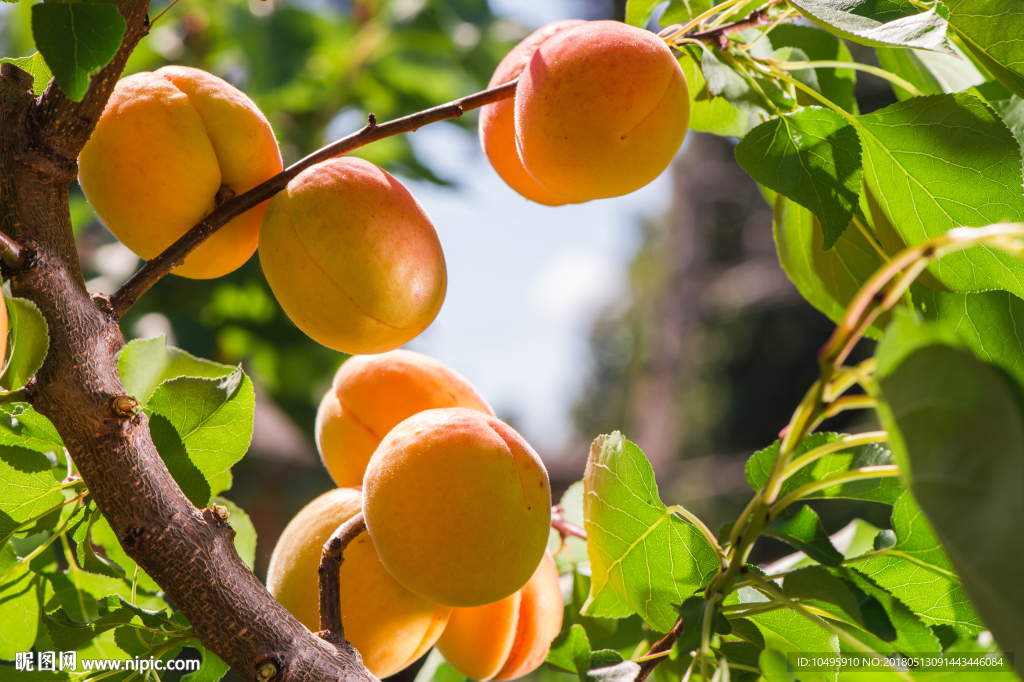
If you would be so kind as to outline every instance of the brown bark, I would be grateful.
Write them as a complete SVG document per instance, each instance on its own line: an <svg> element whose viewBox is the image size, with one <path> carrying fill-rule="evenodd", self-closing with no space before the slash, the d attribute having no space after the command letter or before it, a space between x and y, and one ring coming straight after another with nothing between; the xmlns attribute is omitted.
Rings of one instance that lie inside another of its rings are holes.
<svg viewBox="0 0 1024 682"><path fill-rule="evenodd" d="M116 59L95 76L83 102L67 100L53 82L39 99L33 97L21 71L6 64L0 76L0 229L31 253L18 270L5 266L14 295L30 299L39 307L49 326L50 349L45 364L25 391L31 404L54 423L101 511L118 535L126 552L160 585L188 619L200 641L247 680L288 680L374 680L350 645L337 648L312 634L275 601L234 552L232 529L213 511L194 509L172 478L152 442L146 416L115 409L125 394L117 369L116 355L124 343L118 320L105 298L88 295L78 260L68 207L68 186L77 174L77 158L131 52L147 31L146 0L122 0L118 5L129 27Z"/></svg>

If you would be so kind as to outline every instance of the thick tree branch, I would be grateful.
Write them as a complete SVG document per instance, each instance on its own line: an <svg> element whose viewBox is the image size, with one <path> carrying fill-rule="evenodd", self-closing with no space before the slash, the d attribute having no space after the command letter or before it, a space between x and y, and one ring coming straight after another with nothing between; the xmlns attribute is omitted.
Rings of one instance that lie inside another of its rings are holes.
<svg viewBox="0 0 1024 682"><path fill-rule="evenodd" d="M344 551L353 540L366 529L364 515L360 512L339 526L324 545L320 564L318 569L320 604L319 608L320 622L319 636L337 646L345 642L340 603L340 569L344 559Z"/></svg>
<svg viewBox="0 0 1024 682"><path fill-rule="evenodd" d="M120 317L147 291L158 281L183 262L184 258L231 219L267 200L283 189L291 179L312 165L349 152L378 140L416 130L428 124L460 117L467 111L514 96L517 80L439 106L379 125L372 113L369 122L364 128L313 153L254 188L223 203L159 255L146 263L110 297L113 312Z"/></svg>
<svg viewBox="0 0 1024 682"><path fill-rule="evenodd" d="M29 251L1 231L0 234L0 260L12 270L18 270L25 264Z"/></svg>
<svg viewBox="0 0 1024 682"><path fill-rule="evenodd" d="M95 500L129 556L161 586L170 601L180 608L201 642L225 661L244 679L266 682L376 682L350 645L336 646L312 634L275 600L236 554L231 527L212 509L197 510L181 492L154 446L146 414L133 410L120 379L115 359L124 342L117 318L103 299L93 299L87 291L78 259L68 205L68 185L76 173L75 160L96 122L131 50L147 31L145 0L122 0L117 4L129 27L116 59L92 78L91 86L82 103L69 101L52 83L38 100L18 72L5 68L0 75L0 230L34 255L20 270L7 269L14 295L32 299L48 323L50 347L44 364L26 390L28 401L54 424Z"/></svg>

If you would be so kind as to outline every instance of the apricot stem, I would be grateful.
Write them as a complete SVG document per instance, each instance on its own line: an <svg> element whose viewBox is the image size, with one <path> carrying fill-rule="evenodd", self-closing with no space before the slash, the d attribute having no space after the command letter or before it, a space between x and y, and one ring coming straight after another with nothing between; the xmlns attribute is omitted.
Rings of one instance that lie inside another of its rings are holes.
<svg viewBox="0 0 1024 682"><path fill-rule="evenodd" d="M374 118L363 128L316 151L254 188L224 202L156 257L147 262L110 297L110 306L119 318L149 289L220 228L235 217L271 198L285 187L291 179L312 165L347 153L378 140L416 130L428 124L461 117L465 112L514 96L518 79L445 104L378 125Z"/></svg>
<svg viewBox="0 0 1024 682"><path fill-rule="evenodd" d="M361 533L366 530L365 519L361 511L339 526L325 542L318 571L319 577L320 613L320 631L316 634L336 646L341 646L344 642L344 632L340 607L340 569L344 559L343 554L348 545Z"/></svg>
<svg viewBox="0 0 1024 682"><path fill-rule="evenodd" d="M586 531L565 519L564 510L561 505L553 505L551 513L551 526L560 534L563 544L568 537L576 537L586 541L587 537Z"/></svg>

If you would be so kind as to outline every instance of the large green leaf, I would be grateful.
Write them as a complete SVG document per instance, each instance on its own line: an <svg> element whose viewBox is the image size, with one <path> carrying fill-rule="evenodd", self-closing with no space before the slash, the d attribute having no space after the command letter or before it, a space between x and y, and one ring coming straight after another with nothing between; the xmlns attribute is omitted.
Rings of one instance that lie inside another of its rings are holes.
<svg viewBox="0 0 1024 682"><path fill-rule="evenodd" d="M236 367L199 358L185 351L166 345L166 336L160 335L149 339L136 339L125 345L118 357L118 368L123 383L128 394L133 396L143 404L147 403L159 384L165 381L183 376L213 378L221 377L231 374Z"/></svg>
<svg viewBox="0 0 1024 682"><path fill-rule="evenodd" d="M796 47L803 51L809 60L818 61L829 61L852 62L853 58L846 44L830 33L815 27L790 24L780 24L772 29L770 35L761 40L770 40L773 47ZM858 113L854 90L857 72L853 69L826 67L817 67L813 70L816 74L821 93L832 102L850 113Z"/></svg>
<svg viewBox="0 0 1024 682"><path fill-rule="evenodd" d="M36 304L26 298L5 298L11 334L11 341L7 353L3 375L0 379L0 388L10 391L23 387L42 365L48 351L49 341L47 324Z"/></svg>
<svg viewBox="0 0 1024 682"><path fill-rule="evenodd" d="M800 469L784 482L780 492L780 497L806 484L828 478L860 467L893 464L889 451L877 445L867 444L828 454ZM834 486L809 494L807 498L844 498L876 501L891 504L902 494L903 490L898 480L892 477L850 482ZM780 442L776 441L769 447L754 453L746 463L746 479L754 490L760 490L765 484L778 453ZM817 447L844 438L844 434L820 432L809 436L798 446L793 455L794 459Z"/></svg>
<svg viewBox="0 0 1024 682"><path fill-rule="evenodd" d="M1024 63L1020 56L1024 48L1024 7L1015 0L949 0L946 4L949 8L949 24L965 45L1001 83L1019 96L1024 97Z"/></svg>
<svg viewBox="0 0 1024 682"><path fill-rule="evenodd" d="M894 46L943 51L949 51L945 38L946 21L941 3L923 12L919 12L908 0L891 0L887 2L877 2L873 0L790 0L802 13L832 33L855 42L872 46Z"/></svg>
<svg viewBox="0 0 1024 682"><path fill-rule="evenodd" d="M885 611L896 633L896 638L892 643L893 648L904 653L914 653L933 654L941 650L941 645L934 632L899 599L857 570L849 568L834 569L835 570L869 596L875 599Z"/></svg>
<svg viewBox="0 0 1024 682"><path fill-rule="evenodd" d="M766 636L766 640L769 646L787 651L813 652L838 654L840 650L838 637L801 615L789 610L784 609L754 615L750 617L761 629L769 631L776 636L772 637ZM822 677L833 682L838 678L836 670L823 673ZM809 679L802 674L801 679Z"/></svg>
<svg viewBox="0 0 1024 682"><path fill-rule="evenodd" d="M699 60L694 58L689 51L683 50L678 59L687 82L690 100L690 116L688 125L691 130L710 133L722 136L740 137L748 131L750 117L748 113L735 107L724 98L712 96L708 91Z"/></svg>
<svg viewBox="0 0 1024 682"><path fill-rule="evenodd" d="M774 81L752 74L741 75L725 58L720 58L720 53L702 46L701 66L707 92L714 96L723 98L733 106L756 117L769 118L776 110L789 111L796 107L796 101Z"/></svg>
<svg viewBox="0 0 1024 682"><path fill-rule="evenodd" d="M0 659L13 660L16 654L31 649L39 626L42 591L42 579L30 569L28 562L22 563L10 543L0 546L0 576L7 575L0 583Z"/></svg>
<svg viewBox="0 0 1024 682"><path fill-rule="evenodd" d="M185 376L165 381L157 387L147 404L151 434L159 452L184 493L198 507L208 506L211 496L231 487L230 467L244 455L251 441L253 425L254 393L251 381L239 368L227 376L211 379Z"/></svg>
<svg viewBox="0 0 1024 682"><path fill-rule="evenodd" d="M891 412L890 431L898 430L901 437L892 444L905 449L913 495L930 521L974 605L1004 651L1024 651L1024 586L1013 567L1024 565L1024 469L1024 425L1018 389L1003 372L975 358L971 353L944 344L918 349L880 382L883 396Z"/></svg>
<svg viewBox="0 0 1024 682"><path fill-rule="evenodd" d="M19 437L17 431L23 424L12 414L18 409L9 405L0 411L0 534L0 539L13 530L10 524L18 525L41 514L64 501L59 479L63 478L67 471L53 468L59 463L57 452L62 446L37 437L41 432L34 431L32 436ZM39 416L32 411L30 415Z"/></svg>
<svg viewBox="0 0 1024 682"><path fill-rule="evenodd" d="M736 160L759 183L811 210L817 217L824 231L824 246L827 250L835 244L851 220L860 193L862 169L860 145L856 131L843 117L833 111L816 107L808 107L793 113L771 119L751 130L735 148Z"/></svg>
<svg viewBox="0 0 1024 682"><path fill-rule="evenodd" d="M641 28L646 28L649 21L654 10L664 0L627 0L625 12L625 20L627 24Z"/></svg>
<svg viewBox="0 0 1024 682"><path fill-rule="evenodd" d="M774 197L774 236L780 264L801 295L816 308L836 323L841 319L848 305L863 284L883 263L881 255L862 233L852 225L844 231L831 249L824 251L824 234L812 212L782 195ZM875 324L866 332L870 338L881 338L880 328Z"/></svg>
<svg viewBox="0 0 1024 682"><path fill-rule="evenodd" d="M711 578L719 564L716 552L699 530L676 515L661 502L651 465L641 450L617 432L597 438L591 447L584 479L584 510L592 577L591 593L583 609L584 615L621 618L635 612L657 631L668 632L677 618L672 604L680 604Z"/></svg>
<svg viewBox="0 0 1024 682"><path fill-rule="evenodd" d="M995 222L1024 220L1024 195L1021 188L1022 170L1020 148L1003 121L973 95L959 93L915 98L860 117L866 197L877 235L891 254L904 245L915 244L943 234L955 227L982 227ZM967 292L999 288L1024 296L1024 262L1004 252L983 247L976 247L941 258L929 269L942 284L954 291Z"/></svg>
<svg viewBox="0 0 1024 682"><path fill-rule="evenodd" d="M783 583L783 591L789 598L820 603L818 605L837 616L841 620L849 620L884 641L895 641L896 631L885 610L876 597L867 593L852 581L847 579L845 572L838 571L832 572L821 566L808 566L787 574Z"/></svg>
<svg viewBox="0 0 1024 682"><path fill-rule="evenodd" d="M201 665L198 671L186 675L181 678L181 682L217 682L226 675L230 667L214 653L205 648L197 639L189 640L189 646L198 649L201 655ZM463 678L453 678L441 679L428 678L435 682L462 682Z"/></svg>
<svg viewBox="0 0 1024 682"><path fill-rule="evenodd" d="M895 546L868 554L868 559L855 562L855 567L891 593L929 625L952 627L959 635L974 636L984 628L962 588L950 562L925 517L908 491L894 504L891 524L897 538Z"/></svg>
<svg viewBox="0 0 1024 682"><path fill-rule="evenodd" d="M36 45L54 75L61 90L71 99L77 101L82 100L89 86L89 76L105 66L116 54L126 29L126 24L116 5L107 3L76 2L72 3L42 3L32 6L32 30Z"/></svg>
<svg viewBox="0 0 1024 682"><path fill-rule="evenodd" d="M6 58L0 59L0 62L9 62L29 73L33 78L33 92L37 96L42 94L52 77L51 73L44 60L40 54L37 52L27 57L19 58Z"/></svg>

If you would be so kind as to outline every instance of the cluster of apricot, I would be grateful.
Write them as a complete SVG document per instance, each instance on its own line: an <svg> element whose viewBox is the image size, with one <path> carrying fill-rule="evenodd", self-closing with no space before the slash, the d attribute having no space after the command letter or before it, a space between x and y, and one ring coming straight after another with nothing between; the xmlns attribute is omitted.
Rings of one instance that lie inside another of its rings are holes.
<svg viewBox="0 0 1024 682"><path fill-rule="evenodd" d="M505 680L522 676L540 666L561 626L563 607L557 567L546 548L550 521L550 492L546 470L535 452L512 428L496 418L487 403L466 380L436 360L401 349L382 355L352 357L341 366L321 403L316 422L316 441L324 463L339 487L313 500L286 526L271 557L267 581L270 593L310 630L319 630L318 568L324 543L339 526L362 511L367 528L345 548L340 573L340 609L345 636L359 650L368 669L380 678L409 666L435 644L451 665L475 680Z"/></svg>
<svg viewBox="0 0 1024 682"><path fill-rule="evenodd" d="M214 278L231 272L247 261L258 247L264 274L281 306L298 327L323 345L352 354L382 353L402 346L429 326L440 310L448 283L441 245L430 219L407 189L387 172L363 160L347 157L320 162L299 173L272 199L235 217L179 263L173 272L191 278ZM500 176L526 199L553 206L627 194L647 184L665 169L684 139L690 104L682 71L666 44L652 33L612 21L567 21L551 24L530 35L503 59L491 80L492 87L519 78L515 98L486 106L481 114L480 131L485 153ZM156 257L222 203L282 172L281 154L269 123L250 99L225 81L195 68L174 66L126 77L118 83L79 160L81 187L100 218L119 240L143 259Z"/></svg>

